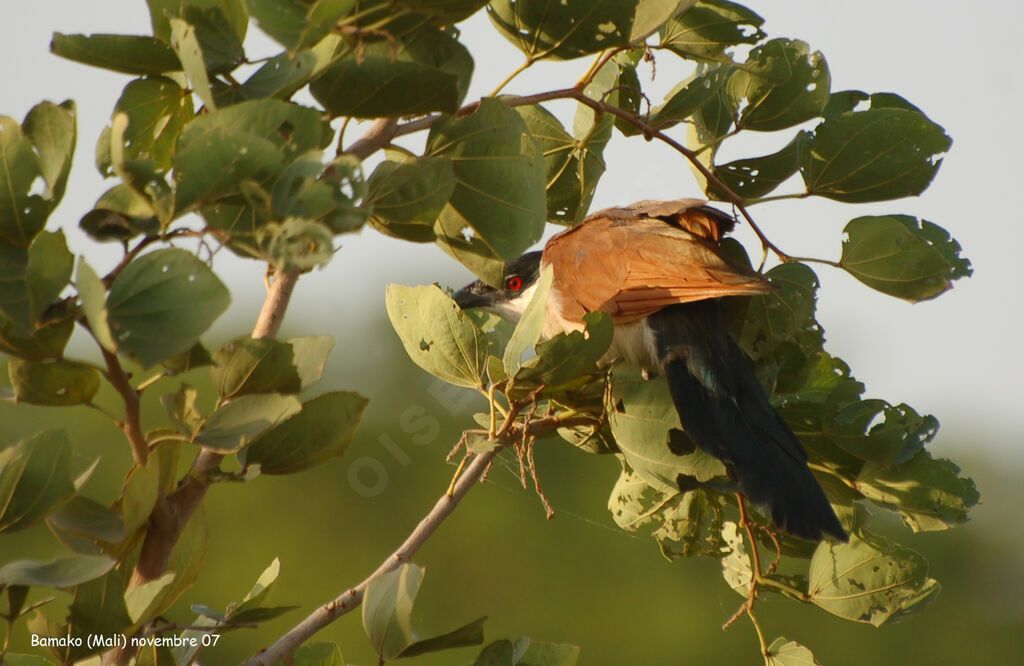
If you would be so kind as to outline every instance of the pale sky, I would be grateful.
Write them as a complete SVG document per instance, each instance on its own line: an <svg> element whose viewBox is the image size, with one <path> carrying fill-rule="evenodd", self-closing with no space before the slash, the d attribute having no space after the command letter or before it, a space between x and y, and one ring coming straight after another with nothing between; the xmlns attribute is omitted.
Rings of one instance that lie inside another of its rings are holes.
<svg viewBox="0 0 1024 666"><path fill-rule="evenodd" d="M891 91L903 95L941 125L955 141L934 183L920 198L854 206L813 199L754 207L751 212L770 238L791 254L838 259L841 229L850 218L868 214L905 213L925 218L951 231L973 263L975 275L933 301L912 305L870 290L835 268L814 267L822 282L818 311L832 353L845 359L867 387L867 395L910 404L922 413L935 413L943 425L932 451L957 458L956 446L970 447L971 455L1018 462L1024 460L1024 390L1021 386L1019 259L1024 236L1017 209L1020 139L1018 112L1024 102L1018 70L1017 35L1024 13L1016 1L1002 0L971 4L914 0L863 0L853 3L812 0L751 0L748 4L766 19L764 30L772 37L802 38L824 53L831 70L833 90ZM48 226L65 228L73 252L86 254L99 271L116 259L117 245L106 246L103 254L77 231L77 221L111 183L103 183L92 164L96 139L129 76L66 62L47 52L51 32L149 34L149 20L145 0L38 0L9 8L0 27L0 113L20 120L37 101L75 98L79 112L79 141L67 195ZM343 248L328 267L302 279L290 313L290 329L343 336L352 318L384 318L383 292L386 282L462 284L470 274L436 248L388 240L368 229L357 236L340 238ZM609 167L598 188L594 208L647 199L701 195L679 155L650 143L616 137L605 154ZM463 39L478 62L469 100L487 92L522 60L517 51L493 30L482 12L463 26ZM232 313L252 320L262 299L262 267L220 254L214 267L233 293ZM539 92L572 83L590 63L585 59L529 71L506 90L513 93ZM658 58L656 82L640 74L655 104L682 76L667 54ZM784 143L780 136L758 136L750 155ZM253 33L249 51L269 53L270 45ZM220 326L213 333L226 337L243 332ZM740 233L750 252L758 250L749 233Z"/></svg>

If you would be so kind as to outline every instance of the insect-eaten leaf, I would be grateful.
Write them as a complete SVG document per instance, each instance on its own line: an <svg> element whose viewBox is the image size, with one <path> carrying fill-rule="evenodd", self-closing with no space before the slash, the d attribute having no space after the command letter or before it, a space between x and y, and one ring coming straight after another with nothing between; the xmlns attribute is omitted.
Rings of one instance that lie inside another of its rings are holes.
<svg viewBox="0 0 1024 666"><path fill-rule="evenodd" d="M847 223L840 266L864 284L884 293L914 302L933 298L950 289L953 281L973 274L969 260L960 256L961 245L942 228L928 221L904 215L861 216Z"/></svg>

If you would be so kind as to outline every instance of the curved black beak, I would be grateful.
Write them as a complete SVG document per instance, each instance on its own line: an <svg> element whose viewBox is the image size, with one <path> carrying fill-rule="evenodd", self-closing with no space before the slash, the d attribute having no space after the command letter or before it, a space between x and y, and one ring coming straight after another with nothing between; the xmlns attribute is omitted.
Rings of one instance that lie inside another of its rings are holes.
<svg viewBox="0 0 1024 666"><path fill-rule="evenodd" d="M453 296L454 300L459 306L463 310L474 308L486 307L494 303L497 292L494 288L479 280L477 280L465 286L457 291Z"/></svg>

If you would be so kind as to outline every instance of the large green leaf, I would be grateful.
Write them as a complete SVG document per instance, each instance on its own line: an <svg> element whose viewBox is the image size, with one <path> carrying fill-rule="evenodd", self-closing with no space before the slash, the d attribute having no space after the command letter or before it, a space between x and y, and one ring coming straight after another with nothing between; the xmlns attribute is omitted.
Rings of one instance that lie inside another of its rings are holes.
<svg viewBox="0 0 1024 666"><path fill-rule="evenodd" d="M117 348L109 324L109 315L106 303L106 289L102 281L84 258L80 256L75 279L75 285L78 291L82 310L88 324L90 332L96 341L106 350L110 352L115 352Z"/></svg>
<svg viewBox="0 0 1024 666"><path fill-rule="evenodd" d="M74 259L67 246L63 230L59 229L55 232L43 231L35 237L29 247L25 278L29 302L29 309L33 321L39 321L47 310L58 298L70 280Z"/></svg>
<svg viewBox="0 0 1024 666"><path fill-rule="evenodd" d="M754 48L746 61L729 80L729 90L734 99L747 99L738 121L740 129L772 131L786 128L821 115L829 97L831 79L827 64L820 52L810 52L807 43L797 40L775 39Z"/></svg>
<svg viewBox="0 0 1024 666"><path fill-rule="evenodd" d="M858 217L846 225L840 265L857 279L876 290L914 302L935 297L952 287L952 281L972 274L970 262L959 255L960 245L942 228L930 222L904 215Z"/></svg>
<svg viewBox="0 0 1024 666"><path fill-rule="evenodd" d="M11 356L37 362L61 357L74 328L74 319L68 318L48 323L29 333L9 320L0 317L0 351Z"/></svg>
<svg viewBox="0 0 1024 666"><path fill-rule="evenodd" d="M352 440L368 400L355 392L337 391L323 394L302 404L301 412L295 414L258 437L239 454L245 466L259 465L261 474L290 474L312 467L343 454Z"/></svg>
<svg viewBox="0 0 1024 666"><path fill-rule="evenodd" d="M285 52L269 60L255 72L238 88L215 89L215 97L219 106L227 106L245 100L273 97L286 98L308 82L317 70L318 58L314 51L306 50L293 54Z"/></svg>
<svg viewBox="0 0 1024 666"><path fill-rule="evenodd" d="M93 367L79 362L63 360L48 362L37 362L22 360L11 360L8 365L8 373L16 401L45 406L69 406L89 403L99 390L100 378L98 371Z"/></svg>
<svg viewBox="0 0 1024 666"><path fill-rule="evenodd" d="M192 118L194 113L191 95L174 81L163 77L151 77L132 81L125 88L115 107L114 113L123 112L128 116L128 126L123 136L126 142L125 155L131 159L152 158L157 166L165 170L169 168L176 140L183 128Z"/></svg>
<svg viewBox="0 0 1024 666"><path fill-rule="evenodd" d="M411 359L429 373L451 384L473 388L483 388L485 366L489 348L487 339L466 313L436 286L409 287L389 284L386 294L386 305L390 320Z"/></svg>
<svg viewBox="0 0 1024 666"><path fill-rule="evenodd" d="M531 59L546 58L570 59L612 48L641 43L647 36L658 30L665 21L694 4L696 0L564 0L560 2L520 0L492 0L488 6L488 12L493 23L505 37Z"/></svg>
<svg viewBox="0 0 1024 666"><path fill-rule="evenodd" d="M597 364L610 346L614 332L610 316L602 312L593 312L584 316L585 330L558 334L535 345L536 356L524 362L513 377L511 386L508 390L509 394L522 398L537 389L541 389L541 395L550 395L573 390L587 384L599 371Z"/></svg>
<svg viewBox="0 0 1024 666"><path fill-rule="evenodd" d="M701 0L695 5L668 21L661 29L661 45L687 59L716 62L731 61L728 51L729 47L740 44L757 44L765 35L759 28L764 22L763 18L744 6L724 0Z"/></svg>
<svg viewBox="0 0 1024 666"><path fill-rule="evenodd" d="M681 82L667 94L665 103L653 109L648 122L652 127L663 129L687 120L714 97L721 94L728 80L727 74L732 70L716 68L708 70L696 72L690 77Z"/></svg>
<svg viewBox="0 0 1024 666"><path fill-rule="evenodd" d="M217 7L204 8L192 6L187 6L182 17L195 28L197 40L201 49L205 67L209 74L221 74L232 70L244 61L245 55L241 41L221 8Z"/></svg>
<svg viewBox="0 0 1024 666"><path fill-rule="evenodd" d="M498 99L483 99L474 113L463 118L444 115L432 127L427 140L427 155L451 157L457 183L449 203L442 212L436 228L439 244L485 281L496 285L502 279L504 262L513 259L538 240L543 230L546 210L544 164L539 148L519 115Z"/></svg>
<svg viewBox="0 0 1024 666"><path fill-rule="evenodd" d="M114 34L68 35L57 32L53 36L50 46L51 52L61 57L84 64L129 74L160 74L165 72L180 71L182 67L173 49L164 42L152 37Z"/></svg>
<svg viewBox="0 0 1024 666"><path fill-rule="evenodd" d="M948 150L952 142L943 129L918 109L895 95L876 94L871 96L870 109L862 111L846 111L827 118L814 129L813 136L801 153L801 173L809 193L851 203L888 200L920 194L930 183L941 164L940 156Z"/></svg>
<svg viewBox="0 0 1024 666"><path fill-rule="evenodd" d="M50 430L21 441L16 445L0 451L0 532L20 530L41 520L70 500L75 492L71 467L71 445L64 430Z"/></svg>
<svg viewBox="0 0 1024 666"><path fill-rule="evenodd" d="M451 159L444 157L420 157L401 162L388 160L381 162L367 180L367 191L363 206L372 207L371 225L386 234L417 242L433 242L435 238L433 225L443 208L449 201L456 186L455 174Z"/></svg>
<svg viewBox="0 0 1024 666"><path fill-rule="evenodd" d="M821 666L809 649L801 644L794 641L788 641L783 637L779 637L768 646L766 657L766 663L770 666Z"/></svg>
<svg viewBox="0 0 1024 666"><path fill-rule="evenodd" d="M146 368L163 359L188 350L229 304L229 292L207 266L190 253L183 250L171 248L142 255L129 263L113 282L107 299L108 319L119 350L135 356Z"/></svg>
<svg viewBox="0 0 1024 666"><path fill-rule="evenodd" d="M940 591L939 583L928 576L928 564L921 555L900 545L888 542L879 537L864 537L852 535L848 544L821 542L812 559L809 572L810 584L808 591L812 603L833 614L848 620L869 623L876 626L905 619L910 613L918 611Z"/></svg>
<svg viewBox="0 0 1024 666"><path fill-rule="evenodd" d="M411 35L404 37L397 45L388 41L377 41L355 50L326 70L311 84L310 91L332 115L362 118L395 117L420 114L436 111L455 112L466 93L473 68L473 61L467 49L450 34L426 25Z"/></svg>
<svg viewBox="0 0 1024 666"><path fill-rule="evenodd" d="M53 527L76 536L115 543L121 541L125 536L125 525L120 515L96 501L77 494L66 504L48 516L47 521Z"/></svg>
<svg viewBox="0 0 1024 666"><path fill-rule="evenodd" d="M403 650L399 656L405 658L443 650L482 644L484 639L483 624L487 617L482 617L447 633L423 639L418 639Z"/></svg>
<svg viewBox="0 0 1024 666"><path fill-rule="evenodd" d="M645 381L635 368L623 366L614 368L608 408L608 418L617 443L630 467L648 484L660 492L672 493L679 490L679 476L691 477L702 483L725 475L725 469L721 462L696 448L684 434L664 377Z"/></svg>
<svg viewBox="0 0 1024 666"><path fill-rule="evenodd" d="M201 44L195 26L184 20L177 18L170 18L171 38L170 42L181 63L186 76L193 91L202 101L208 110L216 110L216 106L213 96Z"/></svg>

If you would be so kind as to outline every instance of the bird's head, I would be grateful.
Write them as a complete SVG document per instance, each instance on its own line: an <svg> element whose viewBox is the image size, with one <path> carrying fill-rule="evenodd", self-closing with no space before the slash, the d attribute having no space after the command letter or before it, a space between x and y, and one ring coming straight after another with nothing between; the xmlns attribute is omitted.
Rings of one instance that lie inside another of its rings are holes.
<svg viewBox="0 0 1024 666"><path fill-rule="evenodd" d="M541 251L531 251L506 264L502 288L498 289L478 280L467 285L454 294L454 299L461 309L481 308L493 312L506 319L515 322L521 317L534 292L540 272Z"/></svg>

